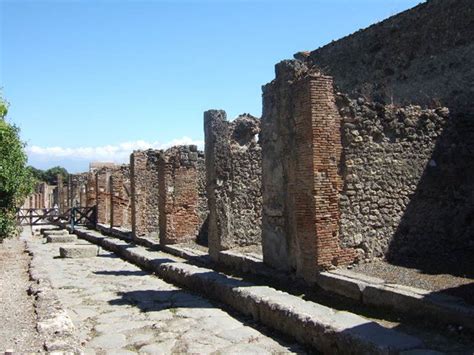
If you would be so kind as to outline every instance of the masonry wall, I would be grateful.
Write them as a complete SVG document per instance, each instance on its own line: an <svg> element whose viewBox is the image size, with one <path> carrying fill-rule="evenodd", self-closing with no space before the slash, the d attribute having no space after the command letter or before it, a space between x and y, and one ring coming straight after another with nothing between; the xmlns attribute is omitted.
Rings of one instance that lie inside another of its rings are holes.
<svg viewBox="0 0 474 355"><path fill-rule="evenodd" d="M131 229L131 196L130 173L130 169L128 165L123 165L116 168L112 173L110 178L111 192L110 194L111 198L111 210L110 223L112 227L121 227L127 229Z"/></svg>
<svg viewBox="0 0 474 355"><path fill-rule="evenodd" d="M68 177L68 184L69 188L68 191L69 197L68 195L69 202L68 200L68 205L72 207L79 206L85 206L81 203L85 202L85 196L84 192L87 179L87 173L80 174L70 174Z"/></svg>
<svg viewBox="0 0 474 355"><path fill-rule="evenodd" d="M60 213L65 213L70 207L69 201L70 201L68 197L69 195L68 184L64 182L62 176L58 174L57 178L58 184L57 188L58 202Z"/></svg>
<svg viewBox="0 0 474 355"><path fill-rule="evenodd" d="M217 260L219 251L239 247L261 244L261 214L262 206L261 183L261 149L258 137L260 130L260 120L250 115L242 115L231 122L227 121L225 111L219 110L209 110L204 113L205 146L206 162L208 203L210 212L208 234L210 255Z"/></svg>
<svg viewBox="0 0 474 355"><path fill-rule="evenodd" d="M160 242L163 244L172 244L192 241L196 241L206 219L207 201L204 194L203 177L205 173L204 154L197 150L197 146L192 145L188 146L178 146L170 148L161 154L158 165L159 187L159 206Z"/></svg>
<svg viewBox="0 0 474 355"><path fill-rule="evenodd" d="M417 106L409 106L400 108L367 102L363 99L351 100L341 95L338 99L338 104L343 120L343 153L342 172L344 184L340 202L342 215L341 226L342 241L344 245L357 248L360 255L365 258L380 257L385 255L410 202L419 186L424 173L434 173L437 164L433 156L436 145L449 118L448 109L424 110ZM418 239L416 243L405 244L407 250L416 244L421 245L430 241ZM421 217L418 223L420 227L425 223Z"/></svg>
<svg viewBox="0 0 474 355"><path fill-rule="evenodd" d="M332 78L316 73L308 72L302 63L294 61L285 61L276 65L276 79L264 87L263 98L262 134L263 201L262 232L264 261L273 266L281 269L292 270L309 281L314 279L317 271L335 265L347 264L355 259L354 249L345 249L340 246L339 231L340 212L339 207L339 193L342 187L342 181L338 171L342 149L340 133L340 118L334 99Z"/></svg>
<svg viewBox="0 0 474 355"><path fill-rule="evenodd" d="M467 275L474 270L474 255L472 247L474 240L474 155L474 123L466 117L452 117L446 107L428 111L416 106L399 108L339 97L339 107L345 122L343 129L345 162L343 169L345 184L341 200L342 221L341 230L344 244L358 249L359 254L367 258L384 256L397 263L429 271Z"/></svg>
<svg viewBox="0 0 474 355"><path fill-rule="evenodd" d="M474 5L472 0L430 0L402 13L311 52L306 59L308 63L315 65L325 73L334 77L338 89L346 93L357 93L370 99L387 104L394 103L398 105L419 104L431 107L448 106L452 113L472 114L474 110L474 24ZM296 57L303 58L308 54L299 53Z"/></svg>
<svg viewBox="0 0 474 355"><path fill-rule="evenodd" d="M86 205L87 207L91 207L96 205L96 194L97 196L96 189L96 176L95 172L89 172L88 174L87 172L86 191Z"/></svg>
<svg viewBox="0 0 474 355"><path fill-rule="evenodd" d="M106 225L110 225L111 206L110 187L110 178L112 174L113 169L105 167L97 170L96 175L96 194L97 216L97 223Z"/></svg>
<svg viewBox="0 0 474 355"><path fill-rule="evenodd" d="M158 178L158 159L162 151L156 150L148 150L146 151L134 151L131 155L130 162L132 201L132 230L134 236L146 236L158 238L159 232L159 211L158 207L159 201Z"/></svg>

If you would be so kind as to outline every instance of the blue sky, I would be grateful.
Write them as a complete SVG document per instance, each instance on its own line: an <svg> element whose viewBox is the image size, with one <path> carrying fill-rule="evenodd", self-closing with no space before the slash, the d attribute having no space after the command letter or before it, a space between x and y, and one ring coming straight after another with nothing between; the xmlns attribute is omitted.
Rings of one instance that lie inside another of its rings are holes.
<svg viewBox="0 0 474 355"><path fill-rule="evenodd" d="M87 170L89 160L126 161L131 150L150 146L158 148L181 143L203 144L202 112L211 108L225 109L230 119L244 112L261 116L261 86L274 78L274 64L302 50L311 50L418 4L420 0L388 0L240 1L234 0L155 1L29 0L0 0L0 83L4 96L10 103L9 119L21 127L23 139L27 142L30 164L41 168L62 165L74 172Z"/></svg>

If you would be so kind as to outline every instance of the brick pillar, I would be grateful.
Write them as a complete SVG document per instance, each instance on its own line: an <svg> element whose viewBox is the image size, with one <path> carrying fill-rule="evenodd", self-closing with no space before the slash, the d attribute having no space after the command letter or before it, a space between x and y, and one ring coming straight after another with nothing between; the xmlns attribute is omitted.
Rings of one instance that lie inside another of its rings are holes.
<svg viewBox="0 0 474 355"><path fill-rule="evenodd" d="M218 260L218 254L222 250L251 245L259 245L261 241L261 210L262 206L261 187L261 148L256 137L260 130L260 120L250 115L242 115L231 122L226 121L226 111L216 110L208 110L204 114L205 148L206 160L207 190L209 209L209 220L208 235L209 253L214 260Z"/></svg>
<svg viewBox="0 0 474 355"><path fill-rule="evenodd" d="M277 67L277 79L264 88L264 110L262 120L263 172L263 249L265 262L278 268L294 270L308 281L312 281L319 270L352 261L356 252L352 249L342 250L339 239L339 194L343 185L338 169L342 148L340 133L341 118L335 104L332 78L315 73L301 76L297 62L282 62Z"/></svg>
<svg viewBox="0 0 474 355"><path fill-rule="evenodd" d="M196 240L205 218L205 213L201 213L207 210L207 200L202 198L204 195L204 177L205 173L204 156L202 152L198 152L196 146L184 146L172 147L162 154L161 153L158 166L159 188L159 211L160 215L159 219L160 239L160 244L173 244Z"/></svg>
<svg viewBox="0 0 474 355"><path fill-rule="evenodd" d="M110 223L112 227L120 227L128 229L131 229L131 202L130 179L130 169L128 165L123 165L113 171L111 178L111 189L110 193L111 199L111 212Z"/></svg>
<svg viewBox="0 0 474 355"><path fill-rule="evenodd" d="M91 207L96 205L96 173L91 171L87 174L86 191L86 205L87 207Z"/></svg>
<svg viewBox="0 0 474 355"><path fill-rule="evenodd" d="M131 189L132 201L131 200L132 214L132 232L133 236L147 236L158 239L159 229L159 215L158 202L159 198L158 183L158 160L159 156L162 151L156 150L148 150L146 151L135 151L131 154L130 161Z"/></svg>
<svg viewBox="0 0 474 355"><path fill-rule="evenodd" d="M99 169L96 173L96 194L97 216L97 223L105 225L110 225L110 178L112 168L104 167Z"/></svg>

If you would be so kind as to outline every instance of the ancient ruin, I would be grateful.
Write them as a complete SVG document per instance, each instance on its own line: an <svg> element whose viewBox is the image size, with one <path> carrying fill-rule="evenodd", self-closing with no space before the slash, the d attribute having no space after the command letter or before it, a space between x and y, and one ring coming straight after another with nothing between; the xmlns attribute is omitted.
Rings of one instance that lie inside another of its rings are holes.
<svg viewBox="0 0 474 355"><path fill-rule="evenodd" d="M261 244L261 210L262 206L261 187L261 148L258 138L260 127L259 119L250 115L242 115L228 123L225 111L211 110L204 113L205 150L206 156L207 194L209 201L209 220L208 235L210 256L217 260L219 251L234 248Z"/></svg>
<svg viewBox="0 0 474 355"><path fill-rule="evenodd" d="M155 238L158 238L159 228L159 195L158 188L159 184L158 175L158 162L161 151L151 150L139 151L133 152L130 158L131 191L132 195L132 230L134 236L140 236L151 235Z"/></svg>
<svg viewBox="0 0 474 355"><path fill-rule="evenodd" d="M203 153L198 151L196 146L179 146L168 149L160 155L158 164L159 228L160 244L172 244L190 241L196 241L200 233L206 233L204 224L207 218L207 200L205 192L205 169Z"/></svg>
<svg viewBox="0 0 474 355"><path fill-rule="evenodd" d="M398 353L408 350L450 349L428 341L424 332L388 326L383 322L399 322L405 316L415 325L416 316L430 321L428 334L441 323L460 337L458 349L471 347L474 322L472 279L474 272L474 12L472 0L433 0L313 51L300 53L275 65L275 78L262 87L262 118L245 113L229 121L224 110L204 111L204 152L194 145L181 145L162 150L132 151L129 165L91 164L88 172L70 175L65 182L59 175L57 186L39 185L23 207L33 209L58 207L63 214L73 207L95 208L94 222L69 226L64 220L54 221L90 243L101 247L174 284L194 290L324 353ZM125 295L147 312L160 311L160 296L172 305L174 295L149 293ZM456 278L454 286L425 289L426 279L415 285L410 282L421 275L448 275L439 279ZM94 258L100 250L89 245L61 248L61 256ZM394 276L401 267L417 270L405 278ZM37 245L30 246L40 255L53 247ZM145 292L129 277L136 292ZM387 270L375 270L381 262ZM91 261L99 266L109 261ZM147 318L147 332L153 327Z"/></svg>

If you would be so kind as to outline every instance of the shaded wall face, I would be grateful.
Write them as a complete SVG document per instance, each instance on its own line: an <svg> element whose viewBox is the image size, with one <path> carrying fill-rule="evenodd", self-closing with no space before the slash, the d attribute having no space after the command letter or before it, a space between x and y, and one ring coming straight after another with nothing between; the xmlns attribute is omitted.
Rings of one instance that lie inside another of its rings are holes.
<svg viewBox="0 0 474 355"><path fill-rule="evenodd" d="M427 105L431 107L448 106L452 114L474 112L474 28L472 21L474 10L471 0L458 0L452 1L432 0L342 39L311 52L307 61L315 65L329 75L333 76L337 87L345 93L357 92L373 100L400 105L416 104Z"/></svg>
<svg viewBox="0 0 474 355"><path fill-rule="evenodd" d="M131 229L131 200L130 171L129 167L123 166L122 167L115 169L112 174L110 179L111 189L111 226L116 227L120 227L128 229Z"/></svg>
<svg viewBox="0 0 474 355"><path fill-rule="evenodd" d="M158 206L159 202L158 177L158 159L162 151L152 150L146 151L137 151L132 153L130 162L131 176L132 206L132 230L134 236L148 236L158 238L159 228L159 210Z"/></svg>
<svg viewBox="0 0 474 355"><path fill-rule="evenodd" d="M204 158L202 152L198 152L196 146L181 146L171 148L162 154L159 163L159 194L160 198L159 202L160 220L160 242L163 244L171 244L196 240L199 233L206 218L205 211L202 210L207 202L202 200L202 176L204 173Z"/></svg>
<svg viewBox="0 0 474 355"><path fill-rule="evenodd" d="M343 116L343 157L342 172L344 180L344 188L341 194L341 226L342 244L357 249L362 258L382 257L387 253L389 245L405 213L408 206L420 184L423 174L431 169L435 169L436 162L432 157L436 144L442 133L448 118L447 109L431 110L423 110L415 106L396 108L379 104L367 103L363 100L349 100L341 95L338 100L340 112ZM420 228L423 223L422 217L419 222ZM414 247L407 244L407 248Z"/></svg>
<svg viewBox="0 0 474 355"><path fill-rule="evenodd" d="M262 206L261 187L261 148L257 138L260 131L260 120L249 115L240 116L232 122L227 122L225 111L212 110L204 112L206 166L207 178L207 191L209 202L209 227L208 231L210 254L216 259L218 251L237 247L261 244L261 210Z"/></svg>
<svg viewBox="0 0 474 355"><path fill-rule="evenodd" d="M263 249L265 262L280 269L293 270L308 280L313 280L318 269L353 262L355 255L353 250L340 248L339 225L340 213L338 204L342 181L338 170L342 146L340 138L340 117L336 107L333 91L332 79L318 74L307 73L305 66L298 62L287 61L277 65L277 78L264 88L264 107L262 123L263 209Z"/></svg>

